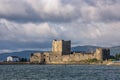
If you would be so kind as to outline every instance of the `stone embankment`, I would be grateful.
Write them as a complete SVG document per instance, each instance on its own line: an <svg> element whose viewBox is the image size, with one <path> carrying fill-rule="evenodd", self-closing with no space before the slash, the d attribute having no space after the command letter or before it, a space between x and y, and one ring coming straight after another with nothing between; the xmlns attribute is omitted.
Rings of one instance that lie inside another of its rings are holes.
<svg viewBox="0 0 120 80"><path fill-rule="evenodd" d="M0 65L19 65L26 64L30 64L30 62L0 62Z"/></svg>
<svg viewBox="0 0 120 80"><path fill-rule="evenodd" d="M101 62L91 62L93 63L87 62L70 62L68 63L69 62L59 63L52 63L40 64L43 65L111 65L120 66L120 61L105 61ZM40 63L36 63L24 62L0 62L0 65L27 65L38 64Z"/></svg>
<svg viewBox="0 0 120 80"><path fill-rule="evenodd" d="M110 62L109 62L105 65L111 65L120 66L120 61L112 61Z"/></svg>

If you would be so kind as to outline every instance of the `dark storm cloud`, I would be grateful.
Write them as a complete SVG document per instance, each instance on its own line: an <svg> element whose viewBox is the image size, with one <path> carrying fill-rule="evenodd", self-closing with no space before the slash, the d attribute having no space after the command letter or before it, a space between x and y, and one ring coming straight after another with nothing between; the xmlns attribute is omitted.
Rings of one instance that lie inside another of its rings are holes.
<svg viewBox="0 0 120 80"><path fill-rule="evenodd" d="M0 18L4 18L6 19L15 21L20 22L56 22L54 23L58 22L58 23L62 22L66 22L75 21L80 18L81 19L89 21L119 21L120 19L119 13L120 1L118 0L70 0L72 1L66 0L48 0L50 1L44 0L22 0L18 1L14 0L10 1L11 0L0 0Z"/></svg>
<svg viewBox="0 0 120 80"><path fill-rule="evenodd" d="M7 50L14 49L22 49L20 48L24 49L28 49L26 48L30 49L34 48L32 49L36 48L43 49L41 48L47 48L51 47L51 42L50 44L51 40L50 39L47 43L45 42L39 43L41 42L25 42L15 41L3 40L5 41L1 40L0 41L0 45L1 43L0 49L9 49ZM47 46L48 47L46 47L46 46Z"/></svg>
<svg viewBox="0 0 120 80"><path fill-rule="evenodd" d="M11 0L0 0L0 6L1 4L0 11L0 16L1 18L5 18L9 20L12 20L22 22L22 21L24 22L25 21L30 22L28 21L33 22L37 22L35 21L40 22L46 21L57 22L67 22L72 20L72 18L76 18L76 16L74 12L75 12L74 9L74 7L68 3L69 4L61 4L63 3L59 0L54 0L56 1L51 0L47 1L48 0L22 0L18 1L14 0L10 1Z"/></svg>
<svg viewBox="0 0 120 80"><path fill-rule="evenodd" d="M120 37L119 39L120 31L120 11L119 9L120 5L120 1L118 0L38 0L0 0L0 48L4 50L9 49L37 48L41 48L41 47L45 48L50 47L51 43L53 39L59 39L72 40L72 45L81 45L110 46L119 45L120 43Z"/></svg>

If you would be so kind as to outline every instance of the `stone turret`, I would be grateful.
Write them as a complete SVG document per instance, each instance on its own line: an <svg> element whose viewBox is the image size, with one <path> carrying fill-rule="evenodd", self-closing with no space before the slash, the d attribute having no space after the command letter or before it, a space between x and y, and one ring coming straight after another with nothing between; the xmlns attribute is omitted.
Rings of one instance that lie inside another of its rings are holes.
<svg viewBox="0 0 120 80"><path fill-rule="evenodd" d="M110 50L105 48L98 48L97 50L96 48L95 56L96 54L96 59L99 60L103 61L104 60L108 60L110 56Z"/></svg>
<svg viewBox="0 0 120 80"><path fill-rule="evenodd" d="M66 55L71 53L71 41L57 40L53 40L52 45L52 50L53 54Z"/></svg>
<svg viewBox="0 0 120 80"><path fill-rule="evenodd" d="M31 54L30 61L32 63L41 63L45 60L44 59L43 53L40 53L39 52Z"/></svg>
<svg viewBox="0 0 120 80"><path fill-rule="evenodd" d="M103 60L102 48L98 48L97 50L96 48L95 56L96 54L96 59L99 60L103 61L101 60Z"/></svg>
<svg viewBox="0 0 120 80"><path fill-rule="evenodd" d="M52 45L52 52L48 52L40 53L41 52L31 54L30 61L31 63L35 63L48 64L64 64L68 63L68 64L70 63L71 65L71 62L76 63L80 62L84 60L86 60L86 61L90 59L95 59L95 58L101 62L105 60L108 60L110 56L110 50L105 48L100 48L96 49L96 52L93 52L93 51L89 53L85 53L81 52L71 54L71 41L57 40L53 40Z"/></svg>

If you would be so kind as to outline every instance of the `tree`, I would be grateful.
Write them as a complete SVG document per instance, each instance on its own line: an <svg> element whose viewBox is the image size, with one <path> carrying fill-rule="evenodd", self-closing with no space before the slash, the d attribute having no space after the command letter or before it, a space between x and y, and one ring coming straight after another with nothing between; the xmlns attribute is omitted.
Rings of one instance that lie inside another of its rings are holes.
<svg viewBox="0 0 120 80"><path fill-rule="evenodd" d="M23 62L27 62L27 58L21 58L20 61Z"/></svg>
<svg viewBox="0 0 120 80"><path fill-rule="evenodd" d="M118 54L116 54L115 57L116 60L120 60L120 53Z"/></svg>

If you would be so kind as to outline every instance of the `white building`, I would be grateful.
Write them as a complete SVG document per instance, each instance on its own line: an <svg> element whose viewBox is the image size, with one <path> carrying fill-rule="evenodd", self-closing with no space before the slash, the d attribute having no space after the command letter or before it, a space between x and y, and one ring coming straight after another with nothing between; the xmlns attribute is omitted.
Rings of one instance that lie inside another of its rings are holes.
<svg viewBox="0 0 120 80"><path fill-rule="evenodd" d="M7 58L7 62L19 62L20 60L20 58L16 56L8 56Z"/></svg>

